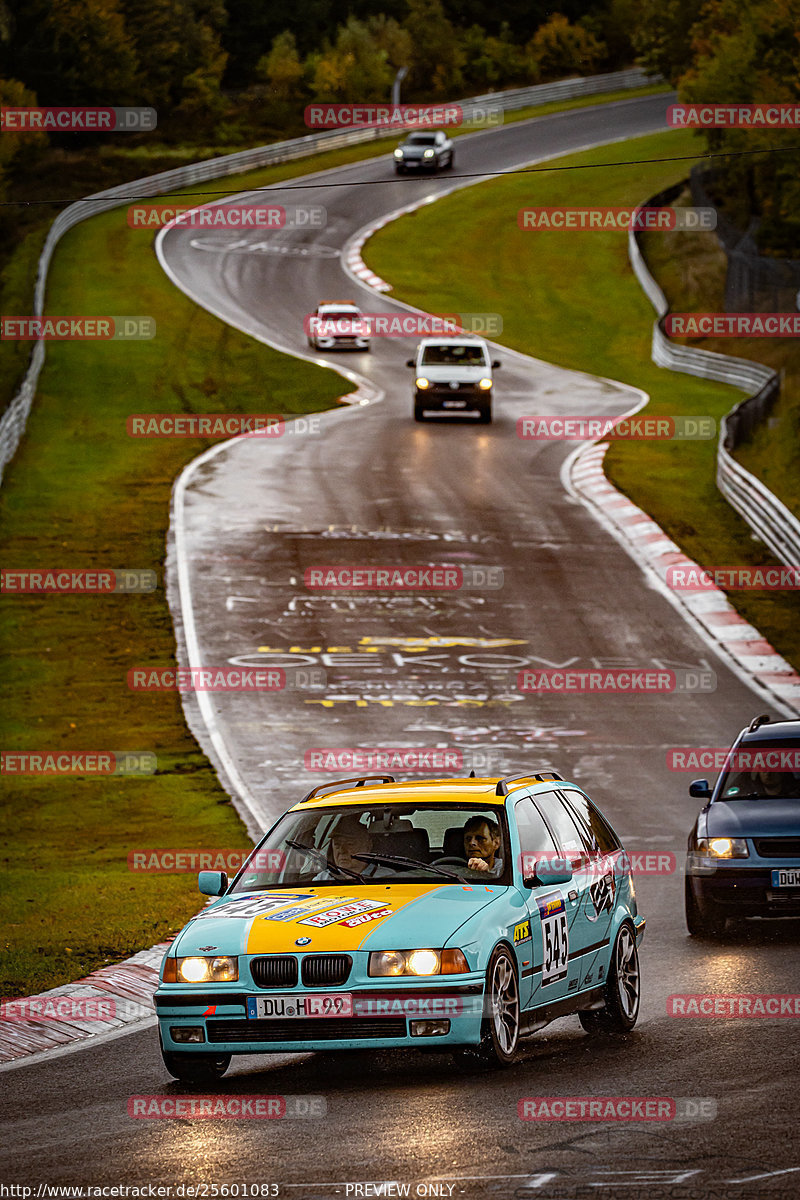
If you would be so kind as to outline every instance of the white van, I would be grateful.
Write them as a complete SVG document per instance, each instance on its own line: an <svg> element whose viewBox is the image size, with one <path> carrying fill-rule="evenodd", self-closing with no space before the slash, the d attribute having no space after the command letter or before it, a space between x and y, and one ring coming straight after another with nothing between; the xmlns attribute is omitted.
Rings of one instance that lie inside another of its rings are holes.
<svg viewBox="0 0 800 1200"><path fill-rule="evenodd" d="M480 422L491 423L492 411L493 370L499 368L500 362L491 358L488 344L478 336L455 335L446 337L429 337L420 342L415 357L407 361L407 366L415 370L414 407L414 420L423 421L427 412L439 415L460 415L466 413L476 413Z"/></svg>

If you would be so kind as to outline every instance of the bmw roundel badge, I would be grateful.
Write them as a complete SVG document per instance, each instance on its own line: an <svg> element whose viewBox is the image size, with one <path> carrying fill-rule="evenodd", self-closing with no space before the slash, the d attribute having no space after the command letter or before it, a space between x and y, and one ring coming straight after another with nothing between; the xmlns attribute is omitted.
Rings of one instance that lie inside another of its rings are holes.
<svg viewBox="0 0 800 1200"><path fill-rule="evenodd" d="M297 946L305 946L311 943L311 937L303 937L296 939L295 944Z"/></svg>

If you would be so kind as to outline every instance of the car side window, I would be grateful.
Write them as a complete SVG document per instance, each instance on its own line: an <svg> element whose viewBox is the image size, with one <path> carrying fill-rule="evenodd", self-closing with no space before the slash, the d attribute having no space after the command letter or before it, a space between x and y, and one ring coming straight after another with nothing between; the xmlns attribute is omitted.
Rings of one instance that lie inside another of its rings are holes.
<svg viewBox="0 0 800 1200"><path fill-rule="evenodd" d="M523 856L523 871L526 871L525 856L536 856L537 860L543 857L549 858L558 856L558 851L552 835L541 815L530 797L524 797L515 804L515 817L519 835L521 852Z"/></svg>
<svg viewBox="0 0 800 1200"><path fill-rule="evenodd" d="M588 798L580 793L571 789L560 792L561 797L572 813L577 815L581 824L591 837L592 849L594 853L608 854L620 849L621 843L608 824Z"/></svg>
<svg viewBox="0 0 800 1200"><path fill-rule="evenodd" d="M536 794L536 805L540 808L559 843L562 850L573 867L587 861L591 853L588 833L583 831L562 801L556 790Z"/></svg>

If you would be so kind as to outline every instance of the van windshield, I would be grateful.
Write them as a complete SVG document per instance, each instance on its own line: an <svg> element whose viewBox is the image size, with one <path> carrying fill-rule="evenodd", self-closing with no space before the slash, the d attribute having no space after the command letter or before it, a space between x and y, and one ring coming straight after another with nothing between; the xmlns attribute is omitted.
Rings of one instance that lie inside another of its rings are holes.
<svg viewBox="0 0 800 1200"><path fill-rule="evenodd" d="M428 346L423 351L421 365L452 365L485 366L487 362L482 346L449 344Z"/></svg>

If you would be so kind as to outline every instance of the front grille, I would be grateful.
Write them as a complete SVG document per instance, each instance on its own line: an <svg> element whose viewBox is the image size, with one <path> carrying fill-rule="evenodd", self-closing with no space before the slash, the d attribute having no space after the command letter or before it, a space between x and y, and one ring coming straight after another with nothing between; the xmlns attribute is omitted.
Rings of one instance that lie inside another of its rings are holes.
<svg viewBox="0 0 800 1200"><path fill-rule="evenodd" d="M295 987L298 981L298 969L297 958L290 956L271 956L253 959L250 965L251 973L255 984L262 988Z"/></svg>
<svg viewBox="0 0 800 1200"><path fill-rule="evenodd" d="M755 848L760 857L769 858L800 858L800 837L776 837L755 839Z"/></svg>
<svg viewBox="0 0 800 1200"><path fill-rule="evenodd" d="M172 996L168 993L156 994L154 998L156 1010L180 1007L193 1007L200 1006L204 1008L222 1004L246 1006L246 997L244 993L213 993L184 994L177 993Z"/></svg>
<svg viewBox="0 0 800 1200"><path fill-rule="evenodd" d="M309 987L318 986L330 987L343 985L348 978L352 965L352 958L345 954L321 954L319 955L305 955L302 961L302 980L304 985Z"/></svg>
<svg viewBox="0 0 800 1200"><path fill-rule="evenodd" d="M284 1021L258 1020L207 1020L206 1034L208 1043L246 1043L369 1039L406 1038L406 1019L309 1018Z"/></svg>

